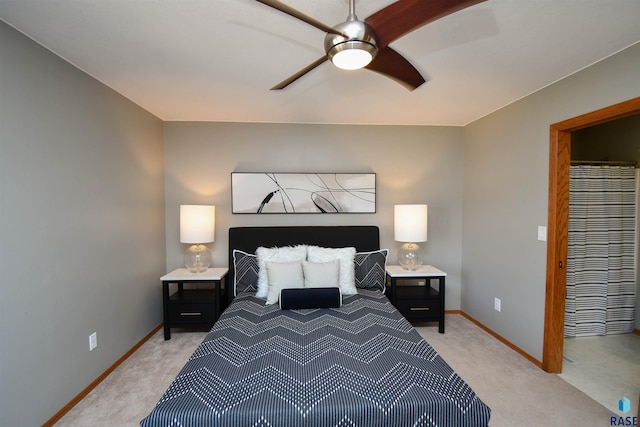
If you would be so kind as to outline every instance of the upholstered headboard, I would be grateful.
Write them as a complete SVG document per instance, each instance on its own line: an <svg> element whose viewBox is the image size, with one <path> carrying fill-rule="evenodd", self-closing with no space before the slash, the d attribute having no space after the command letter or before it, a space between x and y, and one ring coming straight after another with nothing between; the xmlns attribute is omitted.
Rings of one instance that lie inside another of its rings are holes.
<svg viewBox="0 0 640 427"><path fill-rule="evenodd" d="M233 250L237 249L249 253L254 253L258 247L274 247L304 244L338 248L354 246L358 252L374 251L380 248L379 235L379 230L377 226L285 226L281 227L234 227L229 229L229 272L227 276L227 288L232 289L235 276L233 258ZM228 292L230 301L233 297L233 292Z"/></svg>

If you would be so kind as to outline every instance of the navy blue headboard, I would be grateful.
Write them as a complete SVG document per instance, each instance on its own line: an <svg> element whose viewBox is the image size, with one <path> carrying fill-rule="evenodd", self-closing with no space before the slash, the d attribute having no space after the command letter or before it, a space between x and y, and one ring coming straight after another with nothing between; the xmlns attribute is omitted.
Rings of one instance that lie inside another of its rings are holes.
<svg viewBox="0 0 640 427"><path fill-rule="evenodd" d="M379 235L379 228L375 226L283 226L281 227L233 227L229 229L229 272L227 276L227 290L232 289L234 280L233 261L233 250L238 249L248 253L254 253L259 246L274 247L301 244L315 245L323 247L355 247L358 252L372 251L380 248ZM228 292L230 301L233 297L233 292Z"/></svg>

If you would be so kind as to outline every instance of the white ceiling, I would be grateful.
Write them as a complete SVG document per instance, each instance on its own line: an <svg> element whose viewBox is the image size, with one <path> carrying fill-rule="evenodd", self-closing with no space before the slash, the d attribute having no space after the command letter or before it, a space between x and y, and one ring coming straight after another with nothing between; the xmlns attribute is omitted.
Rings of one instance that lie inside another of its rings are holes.
<svg viewBox="0 0 640 427"><path fill-rule="evenodd" d="M412 92L390 79L366 70L346 72L326 63L282 91L269 91L271 87L323 55L324 32L252 0L0 0L0 18L68 61L162 119L169 121L201 121L448 125L464 125L640 41L640 0L489 0L428 24L391 44L427 78L427 83ZM282 0L289 5L331 26L346 20L349 0ZM356 0L356 14L362 20L393 0Z"/></svg>

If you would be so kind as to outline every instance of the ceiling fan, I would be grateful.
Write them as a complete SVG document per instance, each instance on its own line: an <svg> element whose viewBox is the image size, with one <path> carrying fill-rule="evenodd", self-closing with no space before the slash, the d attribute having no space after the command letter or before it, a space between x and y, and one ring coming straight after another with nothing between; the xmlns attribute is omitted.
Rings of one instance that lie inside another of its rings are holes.
<svg viewBox="0 0 640 427"><path fill-rule="evenodd" d="M426 81L417 69L399 53L390 47L389 44L419 27L455 12L486 0L399 0L376 12L363 21L358 20L355 11L355 0L349 0L349 14L346 21L331 27L277 0L256 0L259 2L298 19L327 33L325 37L324 46L326 54L288 78L274 86L271 90L283 89L329 59L337 67L345 69L354 69L365 68L390 77L410 90L414 90Z"/></svg>

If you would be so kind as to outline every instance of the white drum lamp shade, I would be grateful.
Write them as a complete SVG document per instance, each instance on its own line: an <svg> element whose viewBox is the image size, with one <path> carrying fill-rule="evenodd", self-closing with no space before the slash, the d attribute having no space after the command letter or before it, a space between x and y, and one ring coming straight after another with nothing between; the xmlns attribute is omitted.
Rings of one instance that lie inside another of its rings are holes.
<svg viewBox="0 0 640 427"><path fill-rule="evenodd" d="M427 241L428 233L428 205L420 204L413 204L409 205L395 205L394 210L394 240L404 243L398 254L398 262L404 268L410 270L414 270L420 267L422 263L417 242L423 242Z"/></svg>
<svg viewBox="0 0 640 427"><path fill-rule="evenodd" d="M186 252L184 258L186 268L195 273L204 271L211 265L211 253L204 244L214 242L215 238L215 206L203 205L180 205L180 243L192 244Z"/></svg>

